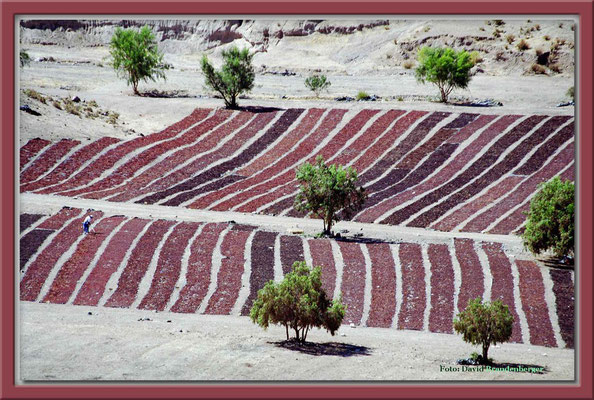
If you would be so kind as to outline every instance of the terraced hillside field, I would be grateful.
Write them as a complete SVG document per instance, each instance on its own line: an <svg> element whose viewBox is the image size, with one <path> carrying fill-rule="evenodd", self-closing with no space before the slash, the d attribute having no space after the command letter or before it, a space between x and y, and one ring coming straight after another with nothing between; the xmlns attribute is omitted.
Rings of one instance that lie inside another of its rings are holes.
<svg viewBox="0 0 594 400"><path fill-rule="evenodd" d="M190 116L160 132L123 141L111 138L82 143L75 140L62 140L53 144L41 139L31 140L21 148L20 190L24 192L143 204L156 204L217 211L232 211L302 217L291 207L298 187L294 170L305 161L313 162L319 154L330 162L353 166L358 171L361 183L370 194L365 208L353 217L354 221L427 228L436 230L508 234L521 229L529 201L540 183L558 175L572 180L574 175L574 119L568 116L520 115L483 115L479 114L390 110L301 109L238 111L197 109Z"/></svg>
<svg viewBox="0 0 594 400"><path fill-rule="evenodd" d="M573 347L574 271L548 268L502 238L521 231L525 212L539 184L557 175L574 180L574 119L567 116L501 115L393 110L310 109L253 109L246 111L196 109L191 115L160 132L124 140L106 137L93 141L31 139L20 150L20 193L78 205L55 212L23 212L20 219L20 301L24 301L189 313L247 315L258 290L270 279L280 280L296 259L322 266L324 286L333 297L341 293L348 308L344 323L364 326L453 333L452 318L472 298L503 299L515 317L512 341L545 346ZM353 224L375 223L384 228L417 233L390 240L351 237L338 240L293 235L256 223L211 222L197 218L178 218L179 211L204 210L225 222L228 211L287 217L304 217L291 207L298 188L294 170L305 161L313 162L319 154L330 162L354 166L369 196L364 209L352 217ZM142 211L155 206L168 211L168 217L108 211L94 204L116 204L123 209L124 204ZM95 232L82 236L82 220L92 213Z"/></svg>
<svg viewBox="0 0 594 400"><path fill-rule="evenodd" d="M327 292L336 296L340 293L348 307L344 323L365 326L453 333L452 318L472 298L501 299L508 305L515 318L512 341L545 346L573 347L573 272L569 270L545 270L529 258L519 258L502 243L458 238L397 242L318 239L267 231L254 226L228 223L208 223L127 217L73 208L64 208L53 215L22 214L21 218L20 265L21 270L20 295L22 301L30 301L105 307L133 308L184 313L247 315L258 290L270 279L280 280L295 260L303 260L323 267L323 284ZM95 217L95 233L80 235L82 221L88 213Z"/></svg>

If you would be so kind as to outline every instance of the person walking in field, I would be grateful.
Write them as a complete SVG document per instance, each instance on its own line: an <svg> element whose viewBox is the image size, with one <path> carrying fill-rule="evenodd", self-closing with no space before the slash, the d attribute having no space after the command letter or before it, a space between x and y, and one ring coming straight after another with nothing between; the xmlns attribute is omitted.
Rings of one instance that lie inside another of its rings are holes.
<svg viewBox="0 0 594 400"><path fill-rule="evenodd" d="M92 215L88 215L83 222L83 230L84 234L88 234L89 232L90 225L92 221Z"/></svg>

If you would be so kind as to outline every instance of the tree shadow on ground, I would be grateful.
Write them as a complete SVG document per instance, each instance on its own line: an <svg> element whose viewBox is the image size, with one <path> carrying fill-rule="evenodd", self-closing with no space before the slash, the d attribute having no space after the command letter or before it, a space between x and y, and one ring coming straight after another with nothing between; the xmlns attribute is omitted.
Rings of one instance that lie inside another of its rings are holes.
<svg viewBox="0 0 594 400"><path fill-rule="evenodd" d="M348 242L363 244L374 244L383 243L394 244L398 242L393 241L389 241L377 238L370 238L361 236L357 237L349 237L333 236L329 236L327 237L337 241Z"/></svg>
<svg viewBox="0 0 594 400"><path fill-rule="evenodd" d="M163 98L189 98L196 97L191 95L185 90L168 90L162 91L154 89L152 90L144 91L139 93L140 97Z"/></svg>
<svg viewBox="0 0 594 400"><path fill-rule="evenodd" d="M275 107L255 106L240 106L242 107L233 108L240 111L242 111L254 113L265 113L269 112L282 111L286 109L284 109Z"/></svg>
<svg viewBox="0 0 594 400"><path fill-rule="evenodd" d="M272 342L268 342L275 345L275 346L302 353L317 356L338 356L342 357L363 356L367 356L371 355L370 349L364 346L357 346L345 343L331 342L325 343L301 342L294 340L284 340L286 341Z"/></svg>
<svg viewBox="0 0 594 400"><path fill-rule="evenodd" d="M552 257L542 258L538 260L542 262L548 267L553 268L570 270L574 270L574 260L571 258L563 256L564 257L558 257L550 256Z"/></svg>

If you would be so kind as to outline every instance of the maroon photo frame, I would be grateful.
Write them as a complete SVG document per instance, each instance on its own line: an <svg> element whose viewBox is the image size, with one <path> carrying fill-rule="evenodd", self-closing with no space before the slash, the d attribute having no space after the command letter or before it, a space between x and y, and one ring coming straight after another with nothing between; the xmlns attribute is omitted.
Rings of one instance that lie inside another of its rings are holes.
<svg viewBox="0 0 594 400"><path fill-rule="evenodd" d="M593 287L592 274L593 134L592 114L593 62L592 49L593 1L589 0L563 2L541 1L406 1L393 0L372 2L355 1L287 2L260 1L252 2L222 1L176 1L172 2L118 1L5 1L1 2L2 22L2 128L1 149L2 199L0 216L2 235L0 243L2 256L1 303L2 314L0 392L1 399L18 399L125 398L130 399L181 398L323 398L327 399L376 398L565 398L592 398L592 332ZM247 15L338 15L346 17L387 14L395 16L420 14L443 15L545 15L578 16L576 71L578 130L578 159L577 190L578 198L576 294L577 308L576 381L568 384L528 384L474 383L466 384L388 383L351 384L347 383L301 384L226 383L173 385L165 384L69 384L15 385L15 311L17 302L15 281L16 205L18 190L15 166L15 53L16 18L20 15L141 15L229 15L235 18Z"/></svg>

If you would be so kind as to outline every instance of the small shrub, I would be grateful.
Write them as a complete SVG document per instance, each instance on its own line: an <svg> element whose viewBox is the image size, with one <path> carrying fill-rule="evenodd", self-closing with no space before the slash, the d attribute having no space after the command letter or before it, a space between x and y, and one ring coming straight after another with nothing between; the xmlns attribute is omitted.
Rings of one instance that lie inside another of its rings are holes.
<svg viewBox="0 0 594 400"><path fill-rule="evenodd" d="M501 36L502 31L498 29L495 29L493 33L492 34L493 37L496 38L500 38Z"/></svg>
<svg viewBox="0 0 594 400"><path fill-rule="evenodd" d="M535 73L536 74L546 74L546 68L540 64L534 63L531 67L531 71Z"/></svg>
<svg viewBox="0 0 594 400"><path fill-rule="evenodd" d="M500 26L505 25L505 22L503 20L497 19L495 20L493 20L493 21L496 26Z"/></svg>
<svg viewBox="0 0 594 400"><path fill-rule="evenodd" d="M558 27L561 28L563 28L564 24L562 23L563 22L559 23Z"/></svg>
<svg viewBox="0 0 594 400"><path fill-rule="evenodd" d="M319 95L322 90L327 90L331 86L331 82L327 78L325 75L313 75L305 79L305 86L315 93L316 97L319 97Z"/></svg>
<svg viewBox="0 0 594 400"><path fill-rule="evenodd" d="M26 50L20 50L19 55L20 63L20 67L22 67L30 65L31 60L30 56L27 52Z"/></svg>
<svg viewBox="0 0 594 400"><path fill-rule="evenodd" d="M359 91L356 96L356 100L360 101L361 100L366 100L370 98L370 95L364 91Z"/></svg>
<svg viewBox="0 0 594 400"><path fill-rule="evenodd" d="M81 106L75 103L71 100L68 98L64 98L63 101L64 106L64 110L71 114L76 115L80 117L81 115Z"/></svg>
<svg viewBox="0 0 594 400"><path fill-rule="evenodd" d="M516 46L520 51L524 51L525 50L530 49L530 46L528 42L523 39L521 39Z"/></svg>
<svg viewBox="0 0 594 400"><path fill-rule="evenodd" d="M544 35L543 38L545 41L550 41L551 37L548 35Z"/></svg>
<svg viewBox="0 0 594 400"><path fill-rule="evenodd" d="M574 85L567 90L566 95L572 99L570 100L575 100L575 90Z"/></svg>
<svg viewBox="0 0 594 400"><path fill-rule="evenodd" d="M470 58L471 62L475 65L480 63L483 62L483 59L478 51L474 51L470 53Z"/></svg>
<svg viewBox="0 0 594 400"><path fill-rule="evenodd" d="M454 328L455 332L462 334L464 342L482 346L482 363L488 363L488 352L490 345L495 345L507 341L511 338L514 318L510 312L508 306L503 304L501 300L497 300L491 303L487 302L483 303L481 297L475 299L470 301L465 310L458 314L454 321Z"/></svg>
<svg viewBox="0 0 594 400"><path fill-rule="evenodd" d="M266 283L264 287L258 291L257 297L250 311L250 320L266 330L270 324L279 324L285 326L287 340L289 340L289 329L293 330L297 341L305 342L308 332L314 327L323 327L333 335L339 328L345 315L346 307L342 303L341 298L330 301L322 287L321 274L321 267L310 268L304 261L296 261L292 267L292 271L286 274L284 278L280 283L276 283L272 280Z"/></svg>
<svg viewBox="0 0 594 400"><path fill-rule="evenodd" d="M530 203L530 209L527 215L526 228L522 236L525 247L534 254L539 254L550 249L557 256L573 255L574 249L575 188L574 183L568 180L564 182L557 176L548 182L540 185L540 189Z"/></svg>
<svg viewBox="0 0 594 400"><path fill-rule="evenodd" d="M117 121L120 115L119 113L115 112L110 112L108 116L108 120L107 122L113 125L117 124Z"/></svg>
<svg viewBox="0 0 594 400"><path fill-rule="evenodd" d="M537 49L535 49L535 53L537 56L541 56L543 54L543 50L539 48Z"/></svg>
<svg viewBox="0 0 594 400"><path fill-rule="evenodd" d="M341 165L326 165L322 156L318 156L314 165L307 162L299 167L296 173L296 178L300 184L300 190L294 202L294 208L298 211L308 212L319 218L323 218L324 234L330 235L333 222L340 220L337 214L341 209L347 219L354 212L361 208L367 196L364 189L355 185L358 178L356 170L349 166L345 168Z"/></svg>
<svg viewBox="0 0 594 400"><path fill-rule="evenodd" d="M92 107L98 107L98 105L95 100L91 100L89 103L89 106Z"/></svg>
<svg viewBox="0 0 594 400"><path fill-rule="evenodd" d="M24 89L24 94L31 98L36 100L44 104L46 104L47 98L38 92L33 89L26 89L25 91Z"/></svg>
<svg viewBox="0 0 594 400"><path fill-rule="evenodd" d="M410 60L406 60L402 65L405 69L411 69L414 65L414 61Z"/></svg>
<svg viewBox="0 0 594 400"><path fill-rule="evenodd" d="M52 105L56 108L60 110L62 110L62 107L59 101L53 100L52 103Z"/></svg>
<svg viewBox="0 0 594 400"><path fill-rule="evenodd" d="M485 31L485 28L483 27L479 27L480 32L481 31Z"/></svg>
<svg viewBox="0 0 594 400"><path fill-rule="evenodd" d="M401 96L400 95L397 99L397 101L402 102L404 101L403 97Z"/></svg>
<svg viewBox="0 0 594 400"><path fill-rule="evenodd" d="M537 31L540 31L541 28L539 24L535 24L533 28Z"/></svg>
<svg viewBox="0 0 594 400"><path fill-rule="evenodd" d="M561 67L558 63L552 63L554 64L550 64L549 67L550 70L556 73L560 73L562 72Z"/></svg>
<svg viewBox="0 0 594 400"><path fill-rule="evenodd" d="M423 30L423 32L427 32L430 31L431 28L429 26L425 26Z"/></svg>
<svg viewBox="0 0 594 400"><path fill-rule="evenodd" d="M510 34L506 35L506 40L508 44L512 44L515 40L515 36L513 34Z"/></svg>
<svg viewBox="0 0 594 400"><path fill-rule="evenodd" d="M507 59L504 54L506 54L502 51L500 51L495 54L495 60L498 61L506 61Z"/></svg>

